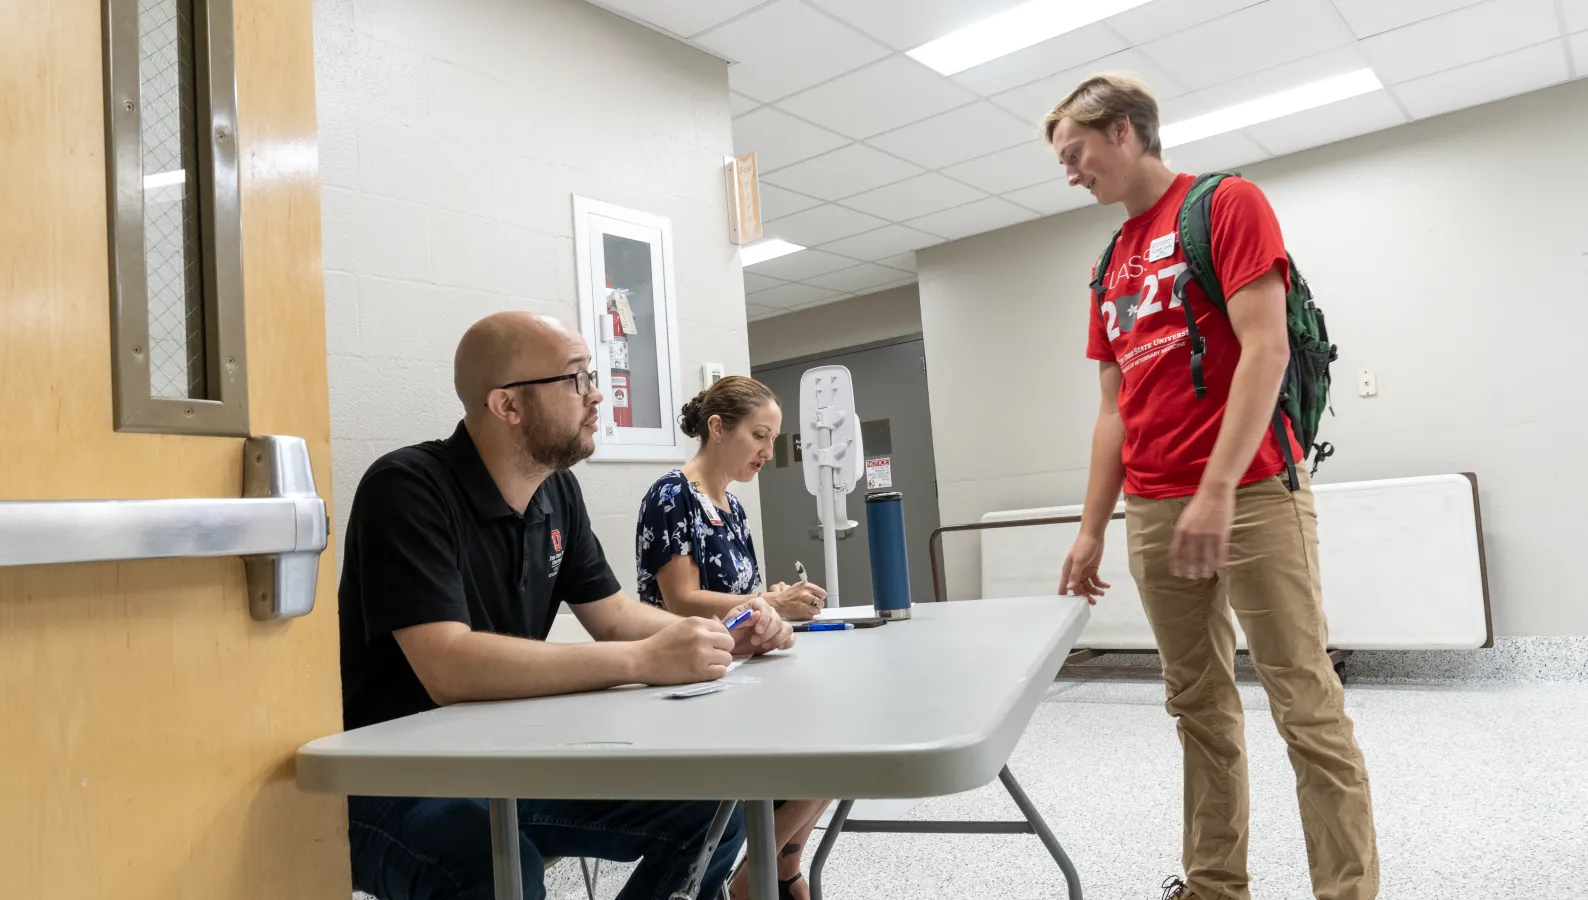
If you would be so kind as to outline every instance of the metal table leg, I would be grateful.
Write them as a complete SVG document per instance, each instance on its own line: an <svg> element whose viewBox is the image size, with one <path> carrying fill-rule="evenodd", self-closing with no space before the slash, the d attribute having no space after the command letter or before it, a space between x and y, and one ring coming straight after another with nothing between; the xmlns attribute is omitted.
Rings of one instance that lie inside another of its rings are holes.
<svg viewBox="0 0 1588 900"><path fill-rule="evenodd" d="M778 895L777 880L777 851L772 800L751 800L746 802L747 845L751 900L776 900Z"/></svg>
<svg viewBox="0 0 1588 900"><path fill-rule="evenodd" d="M847 828L856 832L878 833L1035 834L1058 865L1065 879L1069 900L1083 900L1082 888L1075 868L1061 845L1006 765L999 773L999 778L1025 819L1020 822L943 821L905 821L897 822L848 820L854 800L845 800L840 802L824 834L812 863L810 881L812 900L822 900L821 882L824 865L840 833Z"/></svg>
<svg viewBox="0 0 1588 900"><path fill-rule="evenodd" d="M691 869L684 885L670 896L669 900L696 900L704 877L738 801L722 801L707 832L706 839ZM593 889L591 895L593 900L594 894Z"/></svg>
<svg viewBox="0 0 1588 900"><path fill-rule="evenodd" d="M1070 900L1082 900L1082 891L1078 875L1072 862L1035 807L1031 802L1007 766L1000 771L999 778L1020 810L1061 870L1065 878Z"/></svg>
<svg viewBox="0 0 1588 900"><path fill-rule="evenodd" d="M838 804L821 841L812 862L809 884L812 900L822 900L822 875L826 860L830 854L854 804L854 800L842 800Z"/></svg>
<svg viewBox="0 0 1588 900"><path fill-rule="evenodd" d="M519 838L519 824L515 799L490 799L489 804L494 882L496 900L524 900Z"/></svg>

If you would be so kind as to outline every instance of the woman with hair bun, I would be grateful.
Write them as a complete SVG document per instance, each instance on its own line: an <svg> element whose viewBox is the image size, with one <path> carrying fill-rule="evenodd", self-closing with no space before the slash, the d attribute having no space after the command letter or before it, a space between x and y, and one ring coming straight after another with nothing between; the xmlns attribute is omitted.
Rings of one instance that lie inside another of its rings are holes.
<svg viewBox="0 0 1588 900"><path fill-rule="evenodd" d="M749 377L731 376L718 380L683 406L679 420L683 433L700 441L700 450L682 468L671 471L653 484L642 501L637 528L637 587L640 599L680 615L721 619L756 593L761 577L745 511L727 487L732 482L751 482L773 456L773 443L781 431L782 415L776 396L765 385ZM779 897L808 900L809 891L800 874L801 850L829 800L796 800L776 803L774 834L783 847L778 860ZM825 590L803 582L791 585L778 583L760 593L787 621L811 620L824 606ZM734 898L748 898L748 874L742 870L733 879L729 890Z"/></svg>

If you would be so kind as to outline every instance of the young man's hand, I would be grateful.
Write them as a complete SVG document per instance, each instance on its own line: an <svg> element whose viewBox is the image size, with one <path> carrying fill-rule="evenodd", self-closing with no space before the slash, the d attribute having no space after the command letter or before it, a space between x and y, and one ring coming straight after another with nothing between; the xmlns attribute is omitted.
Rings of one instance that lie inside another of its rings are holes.
<svg viewBox="0 0 1588 900"><path fill-rule="evenodd" d="M792 626L762 596L757 595L741 606L732 611L727 618L731 619L746 608L753 610L750 618L733 630L731 634L735 641L733 651L734 655L761 654L774 650L792 648L794 641Z"/></svg>
<svg viewBox="0 0 1588 900"><path fill-rule="evenodd" d="M1235 502L1234 490L1203 488L1198 491L1177 521L1170 549L1171 572L1181 578L1200 580L1212 577L1226 563Z"/></svg>
<svg viewBox="0 0 1588 900"><path fill-rule="evenodd" d="M1098 577L1098 570L1102 559L1104 543L1101 538L1082 532L1076 539L1063 565L1059 590L1060 595L1070 594L1086 596L1090 605L1095 605L1097 598L1102 596L1111 585Z"/></svg>

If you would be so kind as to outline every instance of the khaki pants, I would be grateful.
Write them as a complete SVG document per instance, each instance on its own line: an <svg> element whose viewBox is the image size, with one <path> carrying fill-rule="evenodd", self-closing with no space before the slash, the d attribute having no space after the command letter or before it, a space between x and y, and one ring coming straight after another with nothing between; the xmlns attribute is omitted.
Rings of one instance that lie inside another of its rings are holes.
<svg viewBox="0 0 1588 900"><path fill-rule="evenodd" d="M1327 655L1327 627L1321 607L1315 512L1310 484L1292 494L1282 475L1238 488L1227 564L1211 580L1184 580L1170 573L1169 554L1175 524L1191 498L1162 499L1127 498L1127 524L1131 569L1160 650L1167 691L1167 710L1176 720L1184 755L1184 865L1190 888L1199 900L1250 900L1247 860L1249 801L1243 713L1233 674L1235 643L1231 608L1239 618L1258 677L1269 698L1273 719L1287 744L1295 776L1313 888L1318 900L1372 900L1378 892L1379 872L1369 781L1352 722L1343 708L1343 691Z"/></svg>

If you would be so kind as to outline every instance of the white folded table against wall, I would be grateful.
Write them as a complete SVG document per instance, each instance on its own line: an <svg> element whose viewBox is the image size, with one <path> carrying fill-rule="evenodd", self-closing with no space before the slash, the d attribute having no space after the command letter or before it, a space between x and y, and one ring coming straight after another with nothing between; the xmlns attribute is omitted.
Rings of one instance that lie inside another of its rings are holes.
<svg viewBox="0 0 1588 900"><path fill-rule="evenodd" d="M1315 485L1320 562L1331 647L1350 650L1393 649L1463 649L1489 646L1492 640L1476 479L1471 475L1447 474L1397 479ZM1064 559L1079 529L1072 523L981 530L982 597L1028 596L1056 590ZM1128 566L1125 521L1117 517L1109 522L1100 577L1113 586L1096 608L1075 648L1102 650L1151 650L1156 647ZM1080 515L1080 505L987 513L982 523ZM1237 624L1238 646L1247 646Z"/></svg>

